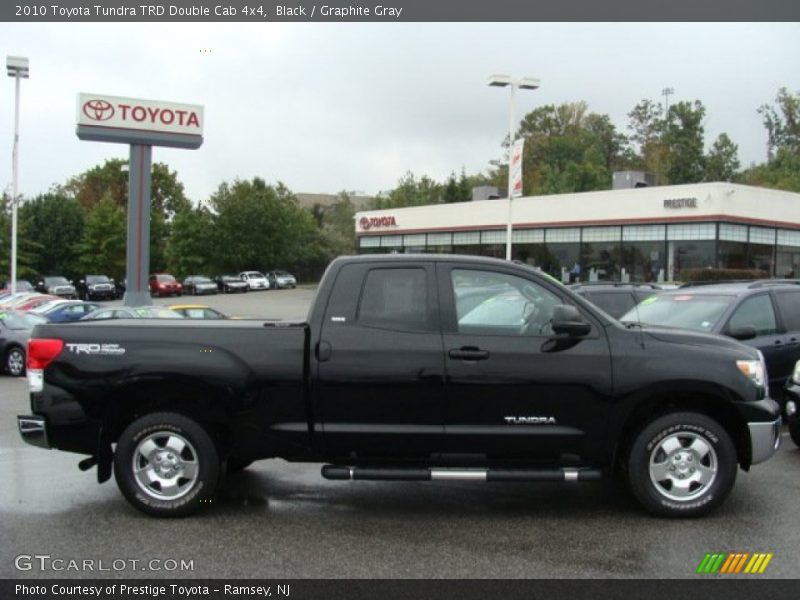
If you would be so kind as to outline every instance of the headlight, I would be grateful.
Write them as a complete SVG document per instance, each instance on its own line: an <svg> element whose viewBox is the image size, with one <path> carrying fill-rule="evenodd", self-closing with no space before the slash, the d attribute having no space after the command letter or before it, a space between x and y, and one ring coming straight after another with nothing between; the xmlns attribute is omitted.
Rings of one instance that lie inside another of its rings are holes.
<svg viewBox="0 0 800 600"><path fill-rule="evenodd" d="M795 365L795 367L792 376L792 380L794 384L800 385L800 361L798 361Z"/></svg>
<svg viewBox="0 0 800 600"><path fill-rule="evenodd" d="M766 384L765 370L763 362L759 360L738 360L736 363L738 369L758 387L765 388Z"/></svg>

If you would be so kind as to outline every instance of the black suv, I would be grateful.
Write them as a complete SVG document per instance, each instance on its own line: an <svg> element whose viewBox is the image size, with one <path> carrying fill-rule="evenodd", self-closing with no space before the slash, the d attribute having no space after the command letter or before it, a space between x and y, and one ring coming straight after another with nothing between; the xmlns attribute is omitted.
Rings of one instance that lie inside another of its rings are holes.
<svg viewBox="0 0 800 600"><path fill-rule="evenodd" d="M88 301L96 299L103 299L112 300L116 298L116 289L114 281L105 275L84 275L79 281L76 287L79 294L82 299Z"/></svg>
<svg viewBox="0 0 800 600"><path fill-rule="evenodd" d="M785 382L792 373L795 364L800 358L800 280L762 280L758 281L721 283L703 285L687 285L675 290L664 291L645 300L620 318L623 323L635 323L687 329L729 336L761 351L765 358L770 386L775 398L781 397Z"/></svg>
<svg viewBox="0 0 800 600"><path fill-rule="evenodd" d="M62 276L44 276L36 281L34 288L41 293L73 299L77 299L78 297L76 289L71 281Z"/></svg>
<svg viewBox="0 0 800 600"><path fill-rule="evenodd" d="M633 282L628 283L603 281L572 284L568 287L600 308L613 317L619 318L642 301L658 293L662 288L657 284Z"/></svg>

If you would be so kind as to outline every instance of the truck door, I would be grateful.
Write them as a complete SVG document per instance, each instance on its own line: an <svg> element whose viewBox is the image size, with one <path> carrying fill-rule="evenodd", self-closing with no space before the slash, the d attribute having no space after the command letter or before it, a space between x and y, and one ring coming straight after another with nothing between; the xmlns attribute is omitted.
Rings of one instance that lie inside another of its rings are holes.
<svg viewBox="0 0 800 600"><path fill-rule="evenodd" d="M586 314L593 326L590 335L572 338L553 334L550 323L555 305L573 303L556 284L551 284L533 275L529 279L514 271L503 271L502 267L449 264L442 262L439 270L448 397L445 431L447 453L481 454L487 458L564 459L564 455L575 456L574 460L587 461L605 445L598 443L606 433L611 379L610 352L604 330Z"/></svg>
<svg viewBox="0 0 800 600"><path fill-rule="evenodd" d="M413 262L372 263L346 264L338 274L325 309L319 341L315 347L317 376L312 385L314 420L321 425L325 455L351 458L388 456L425 458L442 447L445 403L443 351L438 312L438 303L434 264Z"/></svg>

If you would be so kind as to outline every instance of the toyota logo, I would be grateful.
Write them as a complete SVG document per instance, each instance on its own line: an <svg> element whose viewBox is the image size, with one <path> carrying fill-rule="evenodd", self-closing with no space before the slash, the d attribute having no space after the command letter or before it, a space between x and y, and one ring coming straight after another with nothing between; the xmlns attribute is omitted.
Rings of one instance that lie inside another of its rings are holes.
<svg viewBox="0 0 800 600"><path fill-rule="evenodd" d="M362 229L366 230L370 229L371 225L370 219L366 217L362 217L359 222Z"/></svg>
<svg viewBox="0 0 800 600"><path fill-rule="evenodd" d="M83 106L83 113L90 119L97 121L105 121L111 119L114 115L114 108L111 103L100 99L86 101Z"/></svg>

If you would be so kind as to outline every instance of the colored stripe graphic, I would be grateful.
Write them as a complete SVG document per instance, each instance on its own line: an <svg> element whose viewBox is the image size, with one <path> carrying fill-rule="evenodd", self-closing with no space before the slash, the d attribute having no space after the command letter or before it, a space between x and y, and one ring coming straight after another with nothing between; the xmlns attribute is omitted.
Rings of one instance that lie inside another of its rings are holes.
<svg viewBox="0 0 800 600"><path fill-rule="evenodd" d="M734 552L732 553L706 553L700 564L697 568L696 573L701 574L739 574L743 572L745 574L763 574L774 555L773 553L750 553Z"/></svg>

